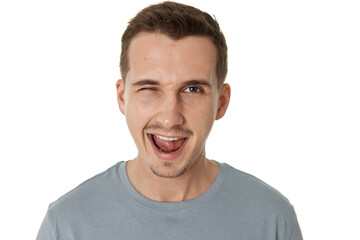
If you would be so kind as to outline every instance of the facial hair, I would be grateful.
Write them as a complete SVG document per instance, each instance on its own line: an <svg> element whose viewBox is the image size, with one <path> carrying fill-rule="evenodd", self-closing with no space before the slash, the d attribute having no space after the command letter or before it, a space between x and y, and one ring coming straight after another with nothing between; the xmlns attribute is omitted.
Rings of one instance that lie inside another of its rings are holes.
<svg viewBox="0 0 360 240"><path fill-rule="evenodd" d="M148 166L155 175L159 177L166 178L176 178L182 176L187 170L191 165L193 163L190 161L188 161L185 166L178 170L176 170L172 169L173 165L171 162L164 162L160 168L155 166L154 165L150 163L145 159L145 161ZM155 130L153 129L160 130L164 133L176 133L181 135L192 136L193 132L180 126L175 126L169 129L165 129L165 128L159 125L149 125L144 128L144 132L147 130Z"/></svg>

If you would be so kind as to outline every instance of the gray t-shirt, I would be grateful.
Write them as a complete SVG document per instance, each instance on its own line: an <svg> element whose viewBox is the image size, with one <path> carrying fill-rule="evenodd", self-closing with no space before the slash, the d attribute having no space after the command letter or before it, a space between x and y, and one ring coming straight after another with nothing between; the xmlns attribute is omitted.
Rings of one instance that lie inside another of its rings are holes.
<svg viewBox="0 0 360 240"><path fill-rule="evenodd" d="M265 183L250 175L235 169L227 164L221 163L219 173L213 185L204 193L198 197L190 200L179 202L159 202L148 199L137 192L130 182L126 172L126 162L120 162L106 171L97 175L83 183L51 204L39 231L37 240L119 240L124 239L135 240L176 239L213 240L231 240L235 239L254 240L302 240L301 233L293 207L285 197Z"/></svg>

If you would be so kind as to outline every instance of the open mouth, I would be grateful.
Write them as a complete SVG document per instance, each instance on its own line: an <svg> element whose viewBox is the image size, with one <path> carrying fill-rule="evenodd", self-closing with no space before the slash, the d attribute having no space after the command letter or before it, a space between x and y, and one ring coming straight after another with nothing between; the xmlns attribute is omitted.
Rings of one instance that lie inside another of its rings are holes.
<svg viewBox="0 0 360 240"><path fill-rule="evenodd" d="M147 134L149 139L158 150L164 153L173 153L177 151L184 146L185 143L188 138L170 137L166 137L158 135L151 134Z"/></svg>

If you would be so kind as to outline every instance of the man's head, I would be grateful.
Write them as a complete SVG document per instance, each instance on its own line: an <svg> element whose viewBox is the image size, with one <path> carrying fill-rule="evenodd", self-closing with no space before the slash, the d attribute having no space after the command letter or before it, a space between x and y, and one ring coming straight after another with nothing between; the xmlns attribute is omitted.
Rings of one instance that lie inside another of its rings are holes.
<svg viewBox="0 0 360 240"><path fill-rule="evenodd" d="M216 20L212 18L209 14L191 6L181 4L173 2L165 2L160 4L149 6L138 13L129 23L122 37L122 47L120 63L120 67L122 78L125 81L129 68L129 47L134 37L141 32L156 32L161 33L175 40L178 40L187 36L204 36L209 38L215 46L217 52L216 71L218 82L218 87L221 87L225 80L227 72L227 47L225 39Z"/></svg>
<svg viewBox="0 0 360 240"><path fill-rule="evenodd" d="M193 8L169 2L144 9L140 14L155 16L158 23L153 24L154 20L141 20L142 27L134 27L139 15L132 20L124 35L123 40L127 46L123 45L122 60L122 68L124 79L117 82L118 101L121 112L125 115L130 132L138 148L138 163L142 164L143 169L151 169L154 174L161 177L172 178L181 176L194 165L204 163L205 157L205 143L215 120L224 117L230 98L230 86L220 81L218 75L222 73L221 78L225 78L226 70L218 71L220 65L226 69L226 48L225 41L216 24L218 34L216 39L194 30L201 28L208 33L213 31L204 20L209 16L201 12L200 16L196 16L199 11ZM216 46L215 41L223 43L222 55ZM145 24L151 26L152 31L144 27ZM219 64L219 55L224 56Z"/></svg>

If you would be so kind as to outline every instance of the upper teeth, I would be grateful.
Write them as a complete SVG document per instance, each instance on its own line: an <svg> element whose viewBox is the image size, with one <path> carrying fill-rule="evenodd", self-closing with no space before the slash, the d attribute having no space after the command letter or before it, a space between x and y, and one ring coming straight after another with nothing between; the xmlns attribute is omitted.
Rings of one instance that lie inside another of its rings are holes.
<svg viewBox="0 0 360 240"><path fill-rule="evenodd" d="M157 138L167 141L175 141L181 139L179 138L175 138L167 137L156 135Z"/></svg>

